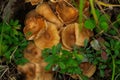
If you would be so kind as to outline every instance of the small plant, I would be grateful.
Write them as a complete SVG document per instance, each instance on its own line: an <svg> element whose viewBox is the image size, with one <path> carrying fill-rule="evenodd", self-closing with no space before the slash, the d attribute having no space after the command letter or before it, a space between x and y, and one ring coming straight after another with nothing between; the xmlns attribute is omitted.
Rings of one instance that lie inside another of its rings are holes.
<svg viewBox="0 0 120 80"><path fill-rule="evenodd" d="M110 17L109 15L100 13L100 11L99 10L95 10L95 12L97 16L98 20L98 24L96 24L94 19L92 18L87 19L85 22L85 27L88 29L92 30L96 28L98 30L95 30L99 32L102 31L107 32L109 28L108 25L109 25L109 21L107 21L111 18Z"/></svg>
<svg viewBox="0 0 120 80"><path fill-rule="evenodd" d="M79 53L77 50L78 49L75 49L71 52L63 49L61 48L61 44L56 45L58 46L53 46L52 49L50 49L48 48L43 50L42 53L43 56L46 62L48 62L48 65L46 66L46 70L48 70L52 69L54 71L61 72L59 73L66 74L70 74L68 75L76 74L81 75L82 74L82 70L80 68L80 64L84 58L84 55Z"/></svg>
<svg viewBox="0 0 120 80"><path fill-rule="evenodd" d="M5 63L8 64L12 62L12 63L15 62L17 64L23 64L27 62L28 62L23 56L23 51L27 44L27 42L24 37L23 33L21 31L21 27L18 20L10 20L10 22L8 23L4 21L0 23L0 59L5 59Z"/></svg>

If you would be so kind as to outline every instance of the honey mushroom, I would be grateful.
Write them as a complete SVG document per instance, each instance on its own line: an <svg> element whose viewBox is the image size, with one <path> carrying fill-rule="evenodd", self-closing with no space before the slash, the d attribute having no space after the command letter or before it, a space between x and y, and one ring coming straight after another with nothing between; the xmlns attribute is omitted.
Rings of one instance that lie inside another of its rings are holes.
<svg viewBox="0 0 120 80"><path fill-rule="evenodd" d="M26 16L25 22L25 26L23 30L24 33L27 40L31 40L36 39L46 30L46 20L37 13L36 14L35 10L33 10L29 12Z"/></svg>
<svg viewBox="0 0 120 80"><path fill-rule="evenodd" d="M65 47L70 50L72 49L74 45L80 46L84 46L84 42L86 38L87 39L89 40L89 39L93 34L90 30L86 29L83 27L81 31L79 29L79 24L77 23L73 23L68 25L63 29L63 31L61 33L62 43L64 46Z"/></svg>
<svg viewBox="0 0 120 80"><path fill-rule="evenodd" d="M25 2L29 2L33 5L36 5L43 2L43 0L25 0Z"/></svg>
<svg viewBox="0 0 120 80"><path fill-rule="evenodd" d="M75 35L75 24L70 24L68 25L62 30L61 35L62 42L63 46L63 48L70 49L71 50L74 45L76 40Z"/></svg>
<svg viewBox="0 0 120 80"><path fill-rule="evenodd" d="M75 30L76 40L75 44L79 46L84 46L84 42L86 39L89 40L89 38L93 36L93 32L88 29L87 29L83 26L84 24L82 22L82 27L80 31L79 24L77 23L75 23Z"/></svg>
<svg viewBox="0 0 120 80"><path fill-rule="evenodd" d="M46 48L52 48L52 46L57 45L59 43L60 39L60 38L56 25L50 22L47 22L47 29L46 30L39 38L34 40L35 44L38 48L42 50Z"/></svg>
<svg viewBox="0 0 120 80"><path fill-rule="evenodd" d="M37 47L36 46L33 42L30 42L27 47L24 51L24 57L29 60L29 63L28 63L24 65L18 65L18 71L19 71L25 74L26 75L26 79L24 80L52 80L53 74L51 71L47 71L46 72L45 67L47 64L42 57L42 55L41 50Z"/></svg>
<svg viewBox="0 0 120 80"><path fill-rule="evenodd" d="M71 22L75 21L78 17L78 10L71 5L70 3L66 2L63 0L62 0L58 2L56 7L56 11L58 15L58 18L65 24L71 23Z"/></svg>
<svg viewBox="0 0 120 80"><path fill-rule="evenodd" d="M47 3L43 3L39 5L37 5L37 6L35 10L36 10L36 12L48 20L48 21L53 23L56 24L58 29L63 26L63 24L57 17L53 12L49 5Z"/></svg>
<svg viewBox="0 0 120 80"><path fill-rule="evenodd" d="M87 76L89 78L94 74L96 70L96 66L88 62L84 62L80 64L80 67L83 71L83 75Z"/></svg>
<svg viewBox="0 0 120 80"><path fill-rule="evenodd" d="M95 73L96 69L96 65L94 65L88 62L82 62L80 65L80 67L82 71L82 73L83 75L88 77L89 78ZM78 79L80 77L78 75L74 74L75 75L69 75L74 79Z"/></svg>
<svg viewBox="0 0 120 80"><path fill-rule="evenodd" d="M60 38L63 45L63 48L69 51L71 51L72 50L74 45L80 46L84 46L84 43L85 39L89 39L93 34L91 31L83 27L80 32L79 28L79 24L75 22L78 18L78 10L75 8L68 2L70 0L56 0L58 1L51 0L51 1L56 4L54 5L56 10L57 15L54 13L48 3L37 4L43 0L26 0L27 2L31 2L32 5L37 5L36 9L31 11L26 15L25 24L23 31L27 40L33 40L33 42L29 44L25 50L24 51L24 57L29 60L29 63L26 64L22 66L18 66L18 70L26 74L26 80L52 80L53 75L52 72L48 71L47 71L44 69L47 64L44 60L41 55L41 50L43 50L46 48L52 48L52 46L56 45L60 42ZM80 64L80 68L83 70L83 74L89 77L91 77L94 73L96 69L96 66L87 62L82 62L84 63ZM89 16L89 15L87 12L89 6L87 2L86 3L87 7L85 7L84 13L87 13L84 15ZM60 37L59 32L61 32L61 36ZM63 27L63 25L64 24L67 26Z"/></svg>

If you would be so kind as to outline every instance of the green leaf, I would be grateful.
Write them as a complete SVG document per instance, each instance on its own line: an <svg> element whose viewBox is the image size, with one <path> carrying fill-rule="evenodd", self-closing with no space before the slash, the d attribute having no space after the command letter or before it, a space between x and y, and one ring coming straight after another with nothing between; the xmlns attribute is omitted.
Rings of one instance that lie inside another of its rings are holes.
<svg viewBox="0 0 120 80"><path fill-rule="evenodd" d="M61 69L65 69L65 64L63 62L59 62L58 65L59 65Z"/></svg>
<svg viewBox="0 0 120 80"><path fill-rule="evenodd" d="M107 31L108 31L109 26L107 22L101 22L100 24L100 28L106 32Z"/></svg>
<svg viewBox="0 0 120 80"><path fill-rule="evenodd" d="M120 65L120 60L116 60L115 63L119 65Z"/></svg>
<svg viewBox="0 0 120 80"><path fill-rule="evenodd" d="M98 18L99 18L101 14L99 10L97 9L95 10L97 17Z"/></svg>
<svg viewBox="0 0 120 80"><path fill-rule="evenodd" d="M89 19L87 20L86 20L84 25L85 27L86 28L92 30L95 28L95 23L93 19Z"/></svg>
<svg viewBox="0 0 120 80"><path fill-rule="evenodd" d="M120 14L117 15L117 21L119 19L120 22Z"/></svg>
<svg viewBox="0 0 120 80"><path fill-rule="evenodd" d="M53 63L55 58L53 55L51 55L47 57L46 56L45 61L49 63Z"/></svg>
<svg viewBox="0 0 120 80"><path fill-rule="evenodd" d="M108 21L110 18L110 16L106 14L104 14L100 16L99 19L99 23L104 22L108 22Z"/></svg>
<svg viewBox="0 0 120 80"><path fill-rule="evenodd" d="M84 48L86 48L88 44L88 39L85 39L84 42Z"/></svg>
<svg viewBox="0 0 120 80"><path fill-rule="evenodd" d="M82 61L84 58L85 57L81 54L76 54L75 56L77 59Z"/></svg>
<svg viewBox="0 0 120 80"><path fill-rule="evenodd" d="M111 29L108 31L109 34L115 36L113 35L117 35L117 32L115 30Z"/></svg>
<svg viewBox="0 0 120 80"><path fill-rule="evenodd" d="M45 67L45 71L46 69L47 71L51 69L53 64L51 63L50 63Z"/></svg>
<svg viewBox="0 0 120 80"><path fill-rule="evenodd" d="M4 57L8 60L10 60L11 52L9 51L4 53Z"/></svg>
<svg viewBox="0 0 120 80"><path fill-rule="evenodd" d="M16 60L15 63L18 65L23 65L29 62L26 58L22 57L22 58Z"/></svg>
<svg viewBox="0 0 120 80"><path fill-rule="evenodd" d="M100 76L103 77L105 76L104 72L105 71L101 69L100 72Z"/></svg>
<svg viewBox="0 0 120 80"><path fill-rule="evenodd" d="M99 66L99 69L104 69L108 66L102 64L102 65Z"/></svg>

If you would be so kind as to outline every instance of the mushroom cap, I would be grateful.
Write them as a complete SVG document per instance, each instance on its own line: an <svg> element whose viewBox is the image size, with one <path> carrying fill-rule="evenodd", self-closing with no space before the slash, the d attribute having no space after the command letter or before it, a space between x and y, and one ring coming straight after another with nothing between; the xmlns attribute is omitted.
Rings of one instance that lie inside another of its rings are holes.
<svg viewBox="0 0 120 80"><path fill-rule="evenodd" d="M88 62L84 62L80 64L80 68L83 70L83 75L84 75L90 78L95 72L96 70L96 66Z"/></svg>
<svg viewBox="0 0 120 80"><path fill-rule="evenodd" d="M34 40L36 46L42 50L45 48L51 48L53 46L58 44L60 39L59 34L58 32L55 24L48 22L47 23L48 26L47 29L43 34L44 35L42 35L37 39Z"/></svg>
<svg viewBox="0 0 120 80"><path fill-rule="evenodd" d="M24 57L29 60L29 62L37 63L41 62L42 58L42 54L40 49L37 47L36 46L33 42L30 42L26 48L25 47L24 53Z"/></svg>
<svg viewBox="0 0 120 80"><path fill-rule="evenodd" d="M62 37L62 43L64 46L65 47L68 49L73 49L71 48L75 45L80 46L84 46L84 42L86 38L87 39L89 40L89 38L93 35L92 32L87 29L86 30L83 26L82 31L79 30L79 24L77 23L73 23L68 25L62 30L61 39Z"/></svg>
<svg viewBox="0 0 120 80"><path fill-rule="evenodd" d="M36 5L43 2L43 0L25 0L25 2L29 2L33 5Z"/></svg>
<svg viewBox="0 0 120 80"><path fill-rule="evenodd" d="M32 11L29 13L28 14L26 17L25 23L25 27L24 27L23 31L27 40L31 40L36 39L46 30L46 20L43 19L45 18L43 18L39 15L34 12L36 11Z"/></svg>
<svg viewBox="0 0 120 80"><path fill-rule="evenodd" d="M57 17L53 12L49 5L47 3L43 3L43 4L38 5L35 10L36 10L36 12L45 18L49 21L57 25L58 29L59 28L63 26L63 24Z"/></svg>
<svg viewBox="0 0 120 80"><path fill-rule="evenodd" d="M78 46L84 46L84 42L87 38L88 41L90 37L93 36L93 32L89 30L84 27L82 23L83 28L82 26L82 28L80 32L79 24L77 23L75 23L75 30L76 40L75 44Z"/></svg>
<svg viewBox="0 0 120 80"><path fill-rule="evenodd" d="M45 68L40 65L42 64L32 63L28 63L24 65L19 65L17 66L17 70L25 74L26 77L25 80L39 80L37 79L42 80L54 80L52 79L53 77L53 73L49 71L47 71L44 69Z"/></svg>
<svg viewBox="0 0 120 80"><path fill-rule="evenodd" d="M69 5L67 2L63 1L62 1L58 3L56 7L56 11L58 15L58 17L63 23L67 24L72 22L76 20L78 16L78 10L71 5L70 6L70 2Z"/></svg>
<svg viewBox="0 0 120 80"><path fill-rule="evenodd" d="M19 65L17 66L17 70L25 74L25 78L26 76L25 80L34 80L34 79L36 76L36 64L32 63L28 63L24 65ZM38 69L39 69L39 68L38 67Z"/></svg>
<svg viewBox="0 0 120 80"><path fill-rule="evenodd" d="M76 39L75 36L76 36L75 33L75 24L70 24L68 25L63 29L61 34L62 42L63 46L67 48L68 49L72 49L72 48L75 44Z"/></svg>

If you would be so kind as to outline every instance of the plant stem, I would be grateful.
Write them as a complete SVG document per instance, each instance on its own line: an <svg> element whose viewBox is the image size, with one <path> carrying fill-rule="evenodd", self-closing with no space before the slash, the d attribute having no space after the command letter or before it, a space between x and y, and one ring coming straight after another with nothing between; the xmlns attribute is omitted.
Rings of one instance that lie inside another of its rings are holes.
<svg viewBox="0 0 120 80"><path fill-rule="evenodd" d="M0 57L2 54L2 46L3 34L3 29L4 23L2 23L2 24L1 28L2 26L0 37Z"/></svg>
<svg viewBox="0 0 120 80"><path fill-rule="evenodd" d="M108 4L97 0L95 0L96 3L103 6L108 7L120 7L120 5L118 4L114 4L116 5L112 4Z"/></svg>
<svg viewBox="0 0 120 80"><path fill-rule="evenodd" d="M84 0L80 0L79 9L79 22L80 26L79 27L81 32L82 26L82 24L83 20L82 22L83 16L83 12L84 4Z"/></svg>
<svg viewBox="0 0 120 80"><path fill-rule="evenodd" d="M89 0L91 8L91 9L94 19L96 23L97 24L98 24L98 20L95 10L94 6L93 2L94 4L93 0Z"/></svg>
<svg viewBox="0 0 120 80"><path fill-rule="evenodd" d="M111 54L112 58L112 62L113 66L112 72L112 76L111 80L114 80L115 74L115 60L113 56Z"/></svg>

